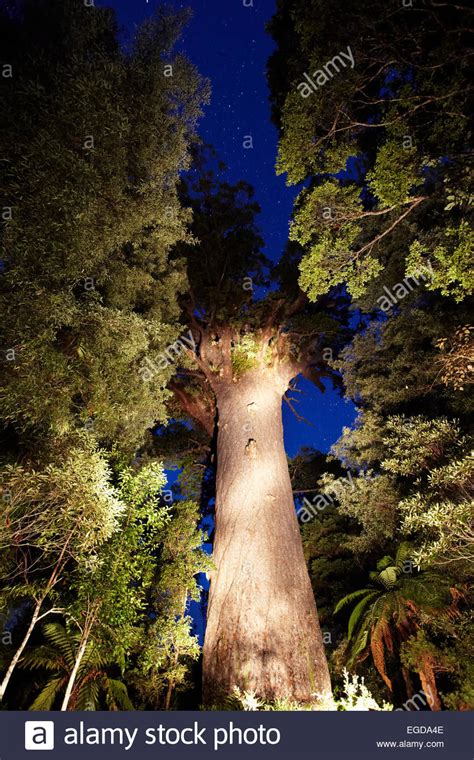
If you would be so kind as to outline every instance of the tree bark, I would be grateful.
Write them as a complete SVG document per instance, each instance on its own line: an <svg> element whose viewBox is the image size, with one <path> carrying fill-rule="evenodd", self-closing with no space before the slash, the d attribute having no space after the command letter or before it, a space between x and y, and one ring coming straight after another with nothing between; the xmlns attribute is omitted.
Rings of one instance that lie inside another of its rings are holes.
<svg viewBox="0 0 474 760"><path fill-rule="evenodd" d="M24 637L14 655L7 670L0 686L0 701L3 700L4 695L14 671L19 661L35 627L40 617L40 611L47 594L43 594L35 605L31 621L25 634Z"/></svg>
<svg viewBox="0 0 474 760"><path fill-rule="evenodd" d="M87 647L91 627L86 626L80 641L73 668L70 674L62 704L61 711L67 711L69 706L70 699L78 672Z"/></svg>
<svg viewBox="0 0 474 760"><path fill-rule="evenodd" d="M71 537L71 533L65 543L43 593L36 602L31 620L25 635L12 660L0 685L0 702L2 701L11 678L35 627L39 621L48 615L61 610L52 609L40 615L43 603L56 583L59 575L64 566L64 557Z"/></svg>
<svg viewBox="0 0 474 760"><path fill-rule="evenodd" d="M281 408L289 377L282 379L280 371L269 368L251 371L239 379L220 384L216 391L218 415L216 520L213 558L216 568L211 574L207 627L204 646L204 700L206 704L217 703L235 687L254 692L265 700L284 698L305 702L317 700L316 695L326 695L331 689L329 675L314 597L304 558L284 447Z"/></svg>

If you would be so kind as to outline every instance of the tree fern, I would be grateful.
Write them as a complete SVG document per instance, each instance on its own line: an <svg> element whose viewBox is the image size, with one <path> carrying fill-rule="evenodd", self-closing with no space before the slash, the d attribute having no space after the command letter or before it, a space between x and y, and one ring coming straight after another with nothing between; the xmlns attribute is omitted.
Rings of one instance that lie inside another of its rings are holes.
<svg viewBox="0 0 474 760"><path fill-rule="evenodd" d="M452 606L449 583L442 578L430 572L409 575L404 572L405 564L411 557L412 546L407 542L403 542L398 548L395 558L384 556L377 564L377 569L369 574L375 586L357 590L340 599L335 608L335 614L349 606L354 605L349 617L347 634L350 650L348 663L351 667L370 653L376 668L388 688L392 690L392 683L387 671L386 655L391 657L398 654L403 642L418 630L420 623L420 614L434 609L447 612Z"/></svg>
<svg viewBox="0 0 474 760"><path fill-rule="evenodd" d="M80 634L71 632L60 623L56 622L43 626L43 632L49 643L38 646L26 653L21 664L22 669L51 671L60 674L48 678L30 707L31 710L52 710L63 695L74 665ZM132 710L133 706L129 698L125 684L118 680L110 677L107 671L118 666L112 658L108 658L95 642L90 642L87 647L78 672L70 703L72 709L87 711L101 709L104 703L111 710Z"/></svg>
<svg viewBox="0 0 474 760"><path fill-rule="evenodd" d="M134 708L132 703L128 695L127 689L124 683L118 680L110 678L106 678L103 685L106 702L109 710L133 710Z"/></svg>
<svg viewBox="0 0 474 760"><path fill-rule="evenodd" d="M43 630L45 636L50 643L59 650L68 666L72 668L75 661L76 650L79 639L79 634L72 634L67 631L65 627L58 622L52 622L44 625Z"/></svg>
<svg viewBox="0 0 474 760"><path fill-rule="evenodd" d="M76 710L84 711L92 711L96 710L99 704L100 690L100 686L97 680L89 680L78 687L77 697L74 693L72 701Z"/></svg>
<svg viewBox="0 0 474 760"><path fill-rule="evenodd" d="M49 646L45 645L43 646L39 646L24 655L19 665L20 668L26 668L30 670L34 670L40 668L52 671L60 671L65 665L64 660L58 658L58 651Z"/></svg>

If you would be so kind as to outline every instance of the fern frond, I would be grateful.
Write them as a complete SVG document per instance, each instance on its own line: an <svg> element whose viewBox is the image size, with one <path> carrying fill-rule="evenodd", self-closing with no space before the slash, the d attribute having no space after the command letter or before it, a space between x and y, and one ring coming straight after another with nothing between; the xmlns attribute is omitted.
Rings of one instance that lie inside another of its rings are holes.
<svg viewBox="0 0 474 760"><path fill-rule="evenodd" d="M390 591L382 594L375 602L370 611L370 619L372 624L376 624L379 622L392 622L395 615L398 609L399 601L400 597L398 591Z"/></svg>
<svg viewBox="0 0 474 760"><path fill-rule="evenodd" d="M77 696L76 701L75 709L86 711L96 711L99 707L99 699L100 687L98 681L91 679L80 685Z"/></svg>
<svg viewBox="0 0 474 760"><path fill-rule="evenodd" d="M224 701L221 709L228 711L243 711L243 698L244 696L238 687L235 687L233 691L224 698Z"/></svg>
<svg viewBox="0 0 474 760"><path fill-rule="evenodd" d="M376 568L379 573L381 572L391 565L393 565L393 559L390 555L386 555L380 559L377 563Z"/></svg>
<svg viewBox="0 0 474 760"><path fill-rule="evenodd" d="M104 682L104 689L106 697L106 703L110 710L134 710L134 707L129 697L127 688L125 684L118 680L105 677Z"/></svg>
<svg viewBox="0 0 474 760"><path fill-rule="evenodd" d="M72 668L75 660L75 652L80 636L79 634L72 634L68 632L64 626L57 622L51 622L43 625L43 631L45 636L51 644L59 650L65 659L68 666Z"/></svg>
<svg viewBox="0 0 474 760"><path fill-rule="evenodd" d="M348 623L348 639L351 640L354 630L357 626L363 617L363 613L366 607L375 597L379 596L380 592L378 591L374 591L362 598L354 608L350 616Z"/></svg>
<svg viewBox="0 0 474 760"><path fill-rule="evenodd" d="M384 646L383 637L384 626L389 624L384 620L372 627L370 635L370 647L375 667L390 690L391 692L393 690L392 683L385 670Z"/></svg>
<svg viewBox="0 0 474 760"><path fill-rule="evenodd" d="M367 649L368 643L368 636L369 632L368 629L360 629L351 648L351 655L348 661L348 666L352 667L358 659L365 659L361 657L362 653Z"/></svg>
<svg viewBox="0 0 474 760"><path fill-rule="evenodd" d="M388 566L383 570L379 573L378 578L379 583L388 591L389 591L396 587L398 581L399 573L396 566Z"/></svg>
<svg viewBox="0 0 474 760"><path fill-rule="evenodd" d="M80 664L78 674L84 673L92 669L97 670L102 669L109 664L107 658L102 655L95 642L90 642L87 646Z"/></svg>
<svg viewBox="0 0 474 760"><path fill-rule="evenodd" d="M345 596L338 601L334 610L334 614L336 614L342 609L356 599L366 594L371 593L375 590L372 588L365 588L354 591Z"/></svg>
<svg viewBox="0 0 474 760"><path fill-rule="evenodd" d="M49 680L43 688L30 707L29 710L36 711L51 711L56 699L66 685L66 678L62 677L57 677Z"/></svg>
<svg viewBox="0 0 474 760"><path fill-rule="evenodd" d="M400 543L397 549L395 559L395 564L400 573L404 568L404 564L412 559L413 555L413 546L410 542L404 541Z"/></svg>
<svg viewBox="0 0 474 760"><path fill-rule="evenodd" d="M58 654L57 651L48 646L38 646L31 650L26 652L17 666L22 669L31 669L31 670L43 668L50 671L60 671L64 669L64 662L58 658Z"/></svg>

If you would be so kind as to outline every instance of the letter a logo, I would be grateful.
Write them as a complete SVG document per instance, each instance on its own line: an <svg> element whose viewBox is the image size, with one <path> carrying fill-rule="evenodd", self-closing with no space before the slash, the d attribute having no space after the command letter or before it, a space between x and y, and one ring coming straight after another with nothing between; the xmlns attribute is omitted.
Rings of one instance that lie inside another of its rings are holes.
<svg viewBox="0 0 474 760"><path fill-rule="evenodd" d="M25 750L54 750L54 721L25 721Z"/></svg>

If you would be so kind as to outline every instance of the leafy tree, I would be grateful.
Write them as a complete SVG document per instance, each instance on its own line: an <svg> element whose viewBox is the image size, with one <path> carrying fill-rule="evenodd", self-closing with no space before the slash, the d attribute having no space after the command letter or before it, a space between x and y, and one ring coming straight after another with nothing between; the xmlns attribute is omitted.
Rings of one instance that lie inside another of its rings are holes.
<svg viewBox="0 0 474 760"><path fill-rule="evenodd" d="M420 544L415 556L418 564L440 568L449 565L451 574L463 578L469 577L474 557L473 552L472 500L473 468L471 438L462 434L457 424L444 418L429 420L418 417L409 418L396 417L387 419L387 444L388 456L382 463L383 468L396 476L411 477L415 479L410 493L398 504L401 517L401 531L412 538L418 538Z"/></svg>
<svg viewBox="0 0 474 760"><path fill-rule="evenodd" d="M441 417L432 420L421 416L388 416L385 420L370 412L361 415L354 431L347 429L334 449L342 458L349 457L352 463L364 468L353 480L354 489L339 493L340 507L343 513L357 520L362 529L359 535L348 540L354 550L369 552L375 548L387 548L393 536L400 531L415 544L414 557L420 566L449 566L450 572L461 580L469 577L472 560L472 457L470 436L463 434L458 423ZM330 488L333 478L328 477L326 481Z"/></svg>
<svg viewBox="0 0 474 760"><path fill-rule="evenodd" d="M190 619L185 615L188 598L198 598L197 574L208 569L207 560L201 549L202 535L197 528L196 504L180 500L174 507L163 502L161 495L165 480L161 466L151 462L134 471L127 467L119 470L117 485L111 485L111 471L99 482L99 491L86 492L90 499L85 504L89 523L80 514L80 480L73 480L71 470L64 466L58 470L71 502L54 502L55 512L59 508L69 532L67 550L61 551L61 544L48 543L42 555L40 550L50 534L57 540L57 528L50 513L40 512L40 534L22 534L27 552L32 552L29 585L13 578L6 590L15 605L24 599L36 601L31 620L4 678L5 689L16 665L22 663L35 625L48 614L59 613L66 620L68 634L75 643L74 655L66 682L55 682L62 695L62 709L76 709L77 681L84 669L83 662L91 652L99 652L104 661L117 663L138 692L142 689L157 704L165 701L164 692L169 693L168 708L174 688L186 683L190 662L200 654L196 640L190 631ZM115 513L98 517L98 509L92 510L93 499L114 505ZM83 458L79 472L83 482L96 486L88 463ZM47 494L51 487L51 479L44 475L42 483ZM146 686L132 677L134 672L147 682ZM41 698L53 695L49 687ZM72 461L76 467L79 459L72 454ZM95 535L101 525L102 535ZM151 671L156 675L148 682ZM49 470L48 476L59 474Z"/></svg>
<svg viewBox="0 0 474 760"><path fill-rule="evenodd" d="M351 632L356 653L368 652L375 634L376 663L381 674L385 664L379 643L381 635L395 673L396 662L401 662L406 692L410 698L412 685L406 669L419 673L424 689L430 689L438 708L443 704L465 709L470 702L470 672L460 672L450 654L464 647L468 651L473 637L466 619L467 593L466 584L471 574L472 509L470 440L466 432L468 403L464 391L440 385L436 360L436 335L442 332L442 315L450 319L450 305L437 301L433 313L406 303L397 315L379 325L375 322L343 351L337 365L343 372L349 394L357 400L362 409L354 429L346 429L333 450L343 465L354 469L353 487L339 492L339 512L359 522L359 534L346 537L346 547L364 561L382 552L393 554L400 535L410 539L413 565L421 569L409 581L413 588L406 589L407 576L403 575L389 595L372 587L362 592L354 588L355 617ZM412 586L430 575L450 589L452 602L441 615L427 606L405 611L403 599L424 605L423 586ZM385 628L393 613L403 626L394 641L395 632ZM420 592L418 600L408 595L413 591ZM325 476L329 489L334 476Z"/></svg>
<svg viewBox="0 0 474 760"><path fill-rule="evenodd" d="M160 494L165 481L161 467L155 463L142 467L137 473L127 470L120 472L119 491L125 507L117 529L100 551L79 569L73 588L75 597L67 612L80 628L81 634L75 661L64 696L62 709L66 711L74 689L74 684L89 643L95 640L108 647L116 661L123 663L123 668L137 658L141 662L145 661L169 686L168 708L174 686L184 681L187 674L186 657L197 657L196 639L190 634L190 619L185 615L188 598L198 598L199 590L195 578L199 572L207 570L207 562L201 549L202 535L197 529L195 504L182 501L172 509L165 504L160 505ZM162 689L156 692L155 700L161 695Z"/></svg>
<svg viewBox="0 0 474 760"><path fill-rule="evenodd" d="M435 674L442 702L446 709L465 711L473 709L474 701L472 656L474 649L474 636L472 619L467 606L448 617L444 615L439 619L433 617L427 630L418 630L416 634L409 637L401 649L401 661L404 667L416 671L422 668Z"/></svg>
<svg viewBox="0 0 474 760"><path fill-rule="evenodd" d="M196 527L198 520L198 509L196 503L185 500L176 500L169 512L170 517L161 536L159 559L154 582L147 596L147 614L143 621L135 656L129 664L126 674L127 682L134 686L143 709L169 709L174 695L189 686L189 672L191 664L199 658L201 651L196 637L191 634L191 619L188 613L188 601L199 599L201 590L196 579L200 573L207 572L210 568L209 559L202 549L204 535Z"/></svg>
<svg viewBox="0 0 474 760"><path fill-rule="evenodd" d="M392 8L380 0L372 0L363 6L352 0L325 5L321 0L280 0L270 28L278 46L269 63L269 80L272 94L274 119L280 131L277 171L287 174L289 184L305 183L296 201L291 237L305 247L306 254L300 265L300 283L313 301L332 286L344 282L353 296L359 297L386 266L386 248L401 230L407 240L403 251L405 275L410 277L430 262L434 271L426 286L461 300L474 289L470 264L473 228L469 220L472 184L466 164L468 153L468 108L470 85L468 74L468 42L471 12L466 6L433 5L422 0L413 8ZM303 76L313 74L319 85L315 94Z"/></svg>
<svg viewBox="0 0 474 760"><path fill-rule="evenodd" d="M324 391L323 377L334 375L325 363L323 348L337 344L344 332L347 313L344 299L336 299L332 317L325 310L328 304L312 308L284 267L270 274L261 251L262 242L255 222L258 207L253 200L253 190L245 182L230 185L215 179L211 158L205 151L197 156L196 166L183 187L183 196L193 209L193 245L177 245L176 255L186 259L190 290L182 301L182 317L192 334L194 347L183 349L175 376L168 387L175 393L170 412L184 421L190 419L215 441L217 462L214 552L203 663L205 704L218 704L235 687L253 690L264 699L289 698L308 701L315 692L323 695L329 691L329 677L312 591L305 564L295 513L282 432L281 403L292 380L302 373ZM273 273L273 289L265 298L256 291L268 278ZM295 624L300 630L301 647L295 648L293 632ZM270 646L272 657L265 655Z"/></svg>
<svg viewBox="0 0 474 760"><path fill-rule="evenodd" d="M105 637L109 646L123 633L121 657L143 630L145 598L153 581L158 561L140 530L170 519L169 511L144 494L141 516L125 526L122 520L140 510L125 486L125 471L136 485L150 470L137 474L128 468L149 427L167 419L168 384L174 365L165 352L180 334L178 294L187 288L183 263L169 254L176 241L186 240L190 214L178 197L180 174L189 166L197 121L209 87L185 57L173 51L189 14L161 10L139 31L128 51L120 47L113 12L68 0L15 0L0 9L0 37L13 77L2 77L2 100L6 117L1 133L4 204L1 233L0 300L2 311L2 360L0 386L2 429L2 545L12 544L2 552L3 605L9 608L15 634L22 628L24 615L32 609L31 621L4 676L2 695L39 619L55 610L75 619L82 633L62 703L67 707L91 640ZM127 563L113 574L115 587L106 584L115 553ZM145 362L159 366L148 384L141 382ZM182 641L187 640L189 627L180 622ZM156 514L146 513L146 504L155 504ZM108 631L104 631L104 616L110 612ZM117 462L123 477L117 484Z"/></svg>
<svg viewBox="0 0 474 760"><path fill-rule="evenodd" d="M172 52L188 15L161 11L138 32L131 52L120 49L115 21L111 10L87 7L72 0L25 0L19 16L3 10L0 16L0 33L15 75L2 79L2 99L7 119L2 135L2 180L6 209L2 228L3 260L0 288L3 351L1 393L3 419L28 448L33 428L41 438L43 451L48 436L61 437L82 426L101 439L132 451L141 443L145 430L166 417L164 387L172 372L172 363L159 360L164 351L179 335L177 293L185 287L185 274L179 261L168 259L171 246L185 238L189 215L177 197L178 174L188 166L200 104L207 96L206 85L186 58ZM150 384L140 384L140 370L146 358L160 365Z"/></svg>
<svg viewBox="0 0 474 760"><path fill-rule="evenodd" d="M62 602L57 585L62 583L64 570L84 566L115 531L124 506L110 483L110 469L95 445L82 433L77 446L70 449L67 455L39 472L26 465L7 465L2 472L2 515L0 532L2 553L5 557L5 575L2 579L3 585L2 594L5 600L17 604L27 602L26 609L31 610L30 622L3 677L0 689L0 699L4 696L5 690L37 623L46 616L62 610Z"/></svg>
<svg viewBox="0 0 474 760"><path fill-rule="evenodd" d="M67 709L81 663L90 641L99 636L106 639L114 652L114 657L124 656L136 641L137 623L145 608L147 590L153 581L156 561L154 553L160 532L169 518L167 507L159 508L158 500L165 481L163 472L159 464L142 468L136 475L127 469L120 474L119 490L124 508L116 529L97 554L91 556L78 567L73 583L75 597L67 613L81 629L81 635L75 661L64 695L62 710Z"/></svg>

